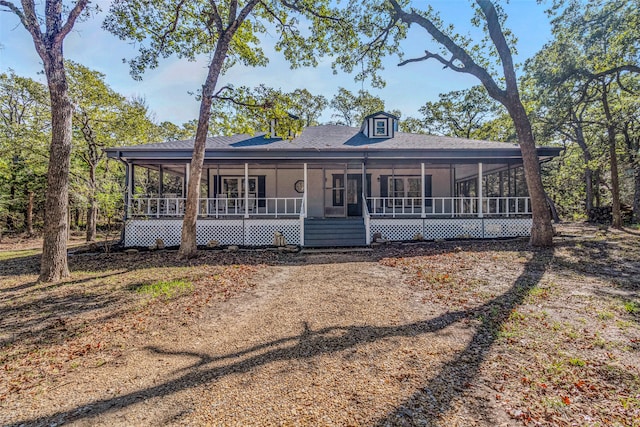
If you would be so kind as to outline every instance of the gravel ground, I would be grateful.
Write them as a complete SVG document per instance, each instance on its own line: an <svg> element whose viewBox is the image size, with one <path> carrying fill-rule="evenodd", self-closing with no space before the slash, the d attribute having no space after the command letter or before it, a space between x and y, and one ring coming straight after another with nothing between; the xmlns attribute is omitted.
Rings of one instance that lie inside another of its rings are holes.
<svg viewBox="0 0 640 427"><path fill-rule="evenodd" d="M0 424L51 425L301 425L305 426L416 425L479 426L524 425L638 425L640 406L638 300L640 263L638 235L609 234L600 239L596 228L565 227L553 251L533 251L522 241L494 242L450 242L391 246L371 252L348 254L292 254L273 259L253 259L250 267L228 277L227 288L246 279L247 284L212 300L204 289L212 285L204 280L191 294L131 308L99 321L109 338L98 338L98 327L55 344L61 348L81 343L90 349L71 360L43 374L43 382L31 388L16 389L0 398ZM228 270L208 271L207 261L190 269L207 271L198 277L227 277ZM6 372L13 371L17 357L1 360ZM232 274L247 254L228 262ZM51 350L42 340L34 347Z"/></svg>

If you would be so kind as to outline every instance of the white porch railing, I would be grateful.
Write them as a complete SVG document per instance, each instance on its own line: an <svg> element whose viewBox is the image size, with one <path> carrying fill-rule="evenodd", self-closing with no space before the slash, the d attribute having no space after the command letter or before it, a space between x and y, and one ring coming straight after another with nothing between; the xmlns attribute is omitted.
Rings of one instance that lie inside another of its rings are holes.
<svg viewBox="0 0 640 427"><path fill-rule="evenodd" d="M424 208L422 206L423 198L419 197L366 197L368 210L370 215L379 217L414 216L431 216L448 217L479 216L478 197L440 197L424 198ZM492 216L531 216L529 197L483 197L482 202L482 214Z"/></svg>
<svg viewBox="0 0 640 427"><path fill-rule="evenodd" d="M232 198L220 197L218 198L203 198L199 199L198 215L202 217L210 217L214 218L245 215L248 211L250 216L272 217L287 216L298 216L301 212L303 198L248 198L245 205L245 198ZM129 218L143 217L152 218L183 217L187 198L177 197L133 197L128 210Z"/></svg>

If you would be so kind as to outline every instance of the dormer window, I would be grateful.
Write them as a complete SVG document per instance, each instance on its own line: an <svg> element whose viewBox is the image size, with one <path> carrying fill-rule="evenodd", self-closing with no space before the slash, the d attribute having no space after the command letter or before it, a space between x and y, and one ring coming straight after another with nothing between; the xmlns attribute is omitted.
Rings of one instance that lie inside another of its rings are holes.
<svg viewBox="0 0 640 427"><path fill-rule="evenodd" d="M381 111L365 117L360 131L369 138L376 138L383 139L394 138L394 135L397 130L398 117L388 113Z"/></svg>
<svg viewBox="0 0 640 427"><path fill-rule="evenodd" d="M374 130L374 135L377 136L387 136L388 132L387 127L388 119L384 118L386 119L375 119L374 121L375 125Z"/></svg>

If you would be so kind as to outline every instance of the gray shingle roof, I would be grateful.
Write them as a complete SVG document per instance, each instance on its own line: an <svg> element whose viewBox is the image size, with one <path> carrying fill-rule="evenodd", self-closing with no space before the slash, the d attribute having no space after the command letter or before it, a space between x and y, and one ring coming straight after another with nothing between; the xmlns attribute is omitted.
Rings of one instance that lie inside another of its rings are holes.
<svg viewBox="0 0 640 427"><path fill-rule="evenodd" d="M379 139L369 138L360 132L358 128L336 125L323 125L305 128L301 134L292 140L284 140L277 138L265 138L264 132L253 135L244 134L229 136L211 137L207 138L206 148L210 150L233 151L237 150L264 151L280 150L285 151L298 151L311 150L318 151L381 150L411 149L422 150L442 150L501 149L518 148L517 144L505 143L430 135L396 132L394 138ZM114 152L126 148L127 151L165 151L193 149L193 139L181 141L174 141L136 146L112 148L106 151Z"/></svg>

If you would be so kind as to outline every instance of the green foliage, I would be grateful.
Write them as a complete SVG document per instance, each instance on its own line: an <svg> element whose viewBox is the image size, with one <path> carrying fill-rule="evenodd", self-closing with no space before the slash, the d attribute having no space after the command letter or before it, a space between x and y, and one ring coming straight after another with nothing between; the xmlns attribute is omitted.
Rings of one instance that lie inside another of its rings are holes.
<svg viewBox="0 0 640 427"><path fill-rule="evenodd" d="M423 117L423 124L429 133L457 137L482 139L486 136L489 125L493 120L497 120L500 109L499 104L488 96L485 89L481 86L475 86L469 89L440 94L438 102L428 102L419 110Z"/></svg>
<svg viewBox="0 0 640 427"><path fill-rule="evenodd" d="M609 178L610 157L608 151L608 136L611 131L616 135L616 156L620 158L623 168L640 172L640 160L638 154L640 143L639 101L640 87L638 53L640 46L640 31L637 1L620 0L608 1L593 0L586 2L570 0L555 2L551 10L554 39L526 64L527 77L524 90L540 141L564 143L566 150L548 180L557 201L562 210L571 216L584 212L585 206L611 203L613 191L619 192L623 201L630 205L640 199L640 188L633 183L633 174L620 174L620 189L614 189ZM593 192L584 184L589 174L593 176Z"/></svg>
<svg viewBox="0 0 640 427"><path fill-rule="evenodd" d="M332 117L336 118L336 123L348 126L360 126L366 116L381 111L385 111L385 106L384 101L380 98L371 94L365 90L360 90L356 96L347 89L340 87L337 94L330 100L330 106L337 112Z"/></svg>
<svg viewBox="0 0 640 427"><path fill-rule="evenodd" d="M48 146L50 138L50 119L47 90L45 86L31 79L18 76L10 69L8 73L0 73L0 221L8 228L21 230L25 228L26 212L29 193L34 193L34 203L40 207L44 202L44 193L48 160Z"/></svg>

